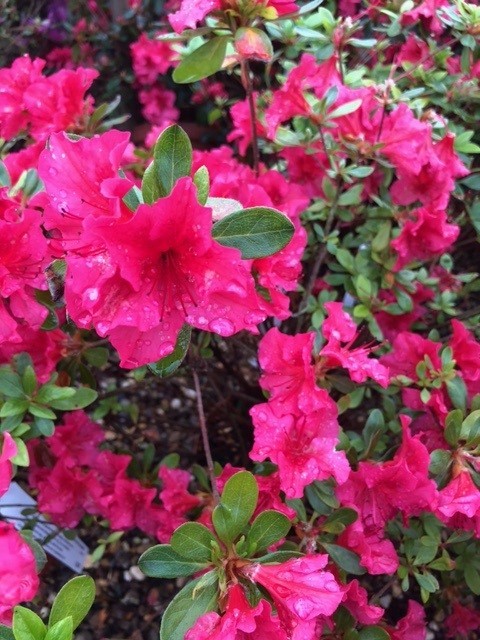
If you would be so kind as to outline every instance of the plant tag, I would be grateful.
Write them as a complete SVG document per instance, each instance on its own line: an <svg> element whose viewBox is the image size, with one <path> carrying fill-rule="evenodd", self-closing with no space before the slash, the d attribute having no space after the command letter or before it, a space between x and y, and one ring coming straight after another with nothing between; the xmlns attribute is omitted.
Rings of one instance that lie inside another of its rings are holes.
<svg viewBox="0 0 480 640"><path fill-rule="evenodd" d="M0 514L18 530L21 530L26 521L34 519L38 522L33 529L33 538L43 546L44 550L78 574L83 571L85 560L89 552L87 545L78 538L70 540L54 525L50 523L38 512L27 516L22 514L23 509L36 509L36 501L23 490L16 482L12 482L8 490L0 499ZM45 544L41 544L47 537L51 539Z"/></svg>

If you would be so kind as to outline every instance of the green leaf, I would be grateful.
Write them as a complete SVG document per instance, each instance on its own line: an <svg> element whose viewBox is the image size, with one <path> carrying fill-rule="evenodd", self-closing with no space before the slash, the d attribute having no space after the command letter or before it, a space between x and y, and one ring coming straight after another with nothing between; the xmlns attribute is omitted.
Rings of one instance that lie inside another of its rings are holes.
<svg viewBox="0 0 480 640"><path fill-rule="evenodd" d="M154 175L157 182L157 187L162 197L169 195L178 179L189 176L191 172L192 162L192 146L190 140L184 130L177 125L171 125L164 130L158 139L153 149L154 157L153 165L154 169Z"/></svg>
<svg viewBox="0 0 480 640"><path fill-rule="evenodd" d="M359 632L358 636L358 640L391 640L391 637L387 631L382 628L378 626L369 626L371 627L366 627Z"/></svg>
<svg viewBox="0 0 480 640"><path fill-rule="evenodd" d="M49 401L50 406L55 409L65 411L80 409L92 404L96 400L98 395L96 391L87 387L81 387L75 390L75 394L67 398Z"/></svg>
<svg viewBox="0 0 480 640"><path fill-rule="evenodd" d="M49 419L53 420L56 419L56 414L49 408L35 403L31 403L28 410L31 414L39 418Z"/></svg>
<svg viewBox="0 0 480 640"><path fill-rule="evenodd" d="M284 550L286 551L278 551L267 554L261 557L255 559L255 561L261 564L273 564L286 562L288 560L294 558L300 558L304 556L304 554L298 551Z"/></svg>
<svg viewBox="0 0 480 640"><path fill-rule="evenodd" d="M88 613L94 601L95 595L95 581L89 576L77 576L64 585L57 595L52 606L49 618L49 628L57 624L61 621L70 617L72 626L72 631L76 629Z"/></svg>
<svg viewBox="0 0 480 640"><path fill-rule="evenodd" d="M480 595L480 576L479 572L473 565L469 564L465 569L465 580L467 585L472 592L476 595Z"/></svg>
<svg viewBox="0 0 480 640"><path fill-rule="evenodd" d="M127 193L123 198L123 201L126 205L131 211L135 212L139 205L144 202L142 195L142 192L135 184Z"/></svg>
<svg viewBox="0 0 480 640"><path fill-rule="evenodd" d="M236 248L240 250L244 259L262 258L274 254L286 246L293 236L294 228L290 220L283 214L277 210L265 207L254 207L233 213L225 217L214 225L212 235L222 245Z"/></svg>
<svg viewBox="0 0 480 640"><path fill-rule="evenodd" d="M456 377L446 382L447 391L451 401L454 407L463 411L464 412L466 411L467 399L467 389L465 383L461 377L457 376Z"/></svg>
<svg viewBox="0 0 480 640"><path fill-rule="evenodd" d="M174 82L181 84L196 82L213 74L221 69L225 57L227 45L231 40L231 36L217 36L205 43L183 59L180 64L176 67L172 75Z"/></svg>
<svg viewBox="0 0 480 640"><path fill-rule="evenodd" d="M15 638L11 629L12 628L2 625L0 625L0 640L15 640Z"/></svg>
<svg viewBox="0 0 480 640"><path fill-rule="evenodd" d="M213 547L217 546L216 539L208 528L199 523L193 522L187 522L175 530L171 538L170 543L173 550L178 554L183 557L196 562L207 563L211 561Z"/></svg>
<svg viewBox="0 0 480 640"><path fill-rule="evenodd" d="M142 196L145 203L152 204L165 195L157 178L157 171L154 160L146 169L143 175L141 189L142 187Z"/></svg>
<svg viewBox="0 0 480 640"><path fill-rule="evenodd" d="M15 443L17 447L17 452L15 456L11 459L12 463L18 466L28 467L30 462L29 457L28 451L25 443L22 439L18 438L14 438Z"/></svg>
<svg viewBox="0 0 480 640"><path fill-rule="evenodd" d="M219 505L213 510L212 519L216 531L221 540L225 542L232 542L240 535L247 525L255 510L258 499L258 486L253 474L247 471L240 471L232 476L225 484Z"/></svg>
<svg viewBox="0 0 480 640"><path fill-rule="evenodd" d="M448 469L450 465L452 458L450 450L441 449L433 450L430 455L430 459L429 472L434 476L436 476L445 473Z"/></svg>
<svg viewBox="0 0 480 640"><path fill-rule="evenodd" d="M252 524L251 528L247 536L247 545L256 552L264 550L274 543L285 537L291 528L291 521L283 514L273 510L267 510L258 515Z"/></svg>
<svg viewBox="0 0 480 640"><path fill-rule="evenodd" d="M24 398L25 395L21 381L19 376L6 367L0 367L0 393L4 394L6 397L15 398Z"/></svg>
<svg viewBox="0 0 480 640"><path fill-rule="evenodd" d="M157 362L148 364L148 368L156 375L163 378L168 376L175 372L181 365L188 351L190 343L192 329L190 325L185 324L180 331L178 335L176 345L174 351L169 355L157 361Z"/></svg>
<svg viewBox="0 0 480 640"><path fill-rule="evenodd" d="M103 367L107 363L109 354L109 349L102 347L96 347L85 350L83 354L87 362L93 366L98 367Z"/></svg>
<svg viewBox="0 0 480 640"><path fill-rule="evenodd" d="M440 587L437 579L430 573L421 574L417 573L414 573L414 577L422 589L429 593L435 593Z"/></svg>
<svg viewBox="0 0 480 640"><path fill-rule="evenodd" d="M196 562L186 561L184 557L175 552L169 544L163 544L152 547L142 554L138 564L143 573L148 576L158 578L173 578L191 575L205 568L206 562Z"/></svg>
<svg viewBox="0 0 480 640"><path fill-rule="evenodd" d="M358 556L351 551L335 544L322 542L322 545L335 563L348 573L355 575L361 575L365 573L366 569L360 565Z"/></svg>
<svg viewBox="0 0 480 640"><path fill-rule="evenodd" d="M29 546L35 558L36 570L39 574L43 569L47 561L46 554L42 546L38 542L33 539L33 534L31 530L23 529L25 530L20 531L20 535Z"/></svg>
<svg viewBox="0 0 480 640"><path fill-rule="evenodd" d="M447 414L445 421L445 427L444 436L448 443L453 446L456 446L459 439L462 427L463 412L459 409L455 409Z"/></svg>
<svg viewBox="0 0 480 640"><path fill-rule="evenodd" d="M165 611L162 619L160 631L160 640L184 640L186 632L193 626L199 617L208 612L213 611L217 608L218 592L218 581L215 572L210 572L186 585L175 597L171 602Z"/></svg>
<svg viewBox="0 0 480 640"><path fill-rule="evenodd" d="M10 416L23 415L26 411L28 409L29 403L27 400L21 399L13 399L15 400L10 400L3 403L0 409L0 418L4 418Z"/></svg>
<svg viewBox="0 0 480 640"><path fill-rule="evenodd" d="M210 185L210 181L209 174L208 170L206 166L201 166L195 173L193 177L193 181L197 188L197 198L200 204L204 206L206 203L209 195Z"/></svg>
<svg viewBox="0 0 480 640"><path fill-rule="evenodd" d="M13 623L13 630L16 640L43 640L47 632L47 629L40 617L32 611L22 606L17 606L14 608Z"/></svg>
<svg viewBox="0 0 480 640"><path fill-rule="evenodd" d="M51 384L46 384L41 387L35 398L36 401L42 404L49 404L55 400L62 400L71 397L75 395L75 389L71 387L61 387Z"/></svg>
<svg viewBox="0 0 480 640"><path fill-rule="evenodd" d="M69 616L61 620L60 620L55 624L53 626L49 625L49 628L44 640L70 640L73 636L73 623L72 618L73 617Z"/></svg>
<svg viewBox="0 0 480 640"><path fill-rule="evenodd" d="M22 384L25 394L31 396L35 392L37 385L37 380L34 369L31 365L28 365L23 373L22 378Z"/></svg>
<svg viewBox="0 0 480 640"><path fill-rule="evenodd" d="M341 105L332 111L328 113L328 118L331 120L343 116L347 115L355 111L360 107L362 101L361 99L357 99L352 101L345 103Z"/></svg>

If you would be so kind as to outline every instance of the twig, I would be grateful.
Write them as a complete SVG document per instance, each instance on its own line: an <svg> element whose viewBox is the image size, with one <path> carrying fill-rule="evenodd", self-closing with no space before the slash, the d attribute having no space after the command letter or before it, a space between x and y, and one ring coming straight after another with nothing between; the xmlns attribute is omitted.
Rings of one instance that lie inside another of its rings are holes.
<svg viewBox="0 0 480 640"><path fill-rule="evenodd" d="M259 157L259 146L257 130L257 125L256 110L253 92L253 87L250 74L250 68L247 60L241 59L241 76L242 84L245 90L249 107L250 115L250 120L252 140L253 160L253 167L257 178L259 175L259 166L260 162Z"/></svg>
<svg viewBox="0 0 480 640"><path fill-rule="evenodd" d="M203 444L207 465L209 475L212 488L212 493L215 503L218 504L220 498L217 486L213 460L211 452L203 404L201 389L199 379L196 370L192 368L192 372L196 394L198 415Z"/></svg>

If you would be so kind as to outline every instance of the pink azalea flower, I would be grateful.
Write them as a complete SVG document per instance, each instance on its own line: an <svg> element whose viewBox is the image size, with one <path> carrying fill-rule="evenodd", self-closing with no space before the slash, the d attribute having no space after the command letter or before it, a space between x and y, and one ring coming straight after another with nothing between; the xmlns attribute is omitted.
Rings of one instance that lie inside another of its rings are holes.
<svg viewBox="0 0 480 640"><path fill-rule="evenodd" d="M398 64L405 62L409 64L404 66L408 71L408 65L416 65L421 61L423 69L430 69L433 65L433 59L429 57L429 49L427 44L422 40L418 38L413 34L409 34L404 44L400 48L398 55L396 59Z"/></svg>
<svg viewBox="0 0 480 640"><path fill-rule="evenodd" d="M195 624L186 634L185 640L266 640L271 637L280 640L287 640L287 633L281 626L278 617L273 615L270 604L262 598L254 608L249 604L246 598L242 587L238 584L233 584L228 591L228 598L225 612L223 616L213 612L205 614L199 618Z"/></svg>
<svg viewBox="0 0 480 640"><path fill-rule="evenodd" d="M93 110L93 99L89 97L85 98L85 94L99 74L97 70L80 67L75 70L61 70L53 75L38 80L30 86L24 96L24 102L30 116L30 133L35 140L45 140L51 133L61 131L73 131L78 132L84 129L85 119Z"/></svg>
<svg viewBox="0 0 480 640"><path fill-rule="evenodd" d="M254 444L250 457L257 461L264 461L267 457L277 464L281 488L289 499L302 497L305 486L316 480L323 480L333 476L339 484L345 482L348 477L350 469L344 452L335 450L338 439L338 429L336 405L324 390L318 388L315 393L317 403L315 410L308 413L296 412L296 414L284 413L281 403L274 402L257 405L250 410L255 427Z"/></svg>
<svg viewBox="0 0 480 640"><path fill-rule="evenodd" d="M364 347L350 348L357 336L356 326L348 314L342 310L341 303L329 302L324 305L329 315L322 327L327 343L319 352L315 369L318 377L323 377L328 369L339 366L347 369L350 377L353 381L361 383L370 378L374 380L381 386L385 388L389 386L390 378L388 369L377 360L368 357L372 348ZM343 346L341 342L348 342Z"/></svg>
<svg viewBox="0 0 480 640"><path fill-rule="evenodd" d="M330 86L341 86L340 77L336 67L336 57L331 58L319 65L312 54L303 54L298 64L288 74L285 82L280 89L275 92L271 104L265 112L265 118L267 125L267 133L270 138L275 138L276 130L280 124L296 116L308 116L313 115L312 108L305 96L305 91L314 90L315 96L322 97Z"/></svg>
<svg viewBox="0 0 480 640"><path fill-rule="evenodd" d="M100 502L102 509L102 515L109 520L110 526L113 530L129 529L139 525L143 520L146 513L148 513L156 494L156 488L145 488L136 480L128 478L117 478L114 485L113 492L101 498ZM152 533L157 529L154 526Z"/></svg>
<svg viewBox="0 0 480 640"><path fill-rule="evenodd" d="M38 506L40 511L49 515L54 523L61 527L70 528L75 528L86 513L86 506L93 495L101 495L101 487L96 473L91 470L86 471L78 467L68 467L62 460L58 460L48 473L43 474L43 479L38 479L37 486L39 491L38 496Z"/></svg>
<svg viewBox="0 0 480 640"><path fill-rule="evenodd" d="M84 138L74 142L62 133L51 135L48 148L41 154L38 167L39 174L45 185L46 193L48 197L44 212L45 227L54 234L60 250L90 252L96 251L90 245L91 241L87 236L88 227L84 224L90 217L97 218L104 216L111 218L131 217L131 213L120 199L134 186L131 181L119 178L118 174L129 139L129 134L113 130L90 139ZM89 163L84 162L85 157L89 157Z"/></svg>
<svg viewBox="0 0 480 640"><path fill-rule="evenodd" d="M25 352L29 354L32 359L34 368L38 379L41 383L47 382L59 361L65 354L65 346L69 338L69 336L59 329L49 331L45 331L41 329L34 329L25 324L18 324L15 333L11 335L0 344L0 364L6 364L10 362L12 357L18 353Z"/></svg>
<svg viewBox="0 0 480 640"><path fill-rule="evenodd" d="M145 33L142 33L136 42L132 43L130 47L133 63L133 71L138 82L143 85L154 84L159 74L164 75L172 65L176 54L171 48L171 44L166 41L158 39L149 39Z"/></svg>
<svg viewBox="0 0 480 640"><path fill-rule="evenodd" d="M444 26L437 16L438 8L450 6L448 0L422 0L414 8L401 14L401 22L402 26L408 26L420 21L425 28L429 29L431 34L440 35L445 28Z"/></svg>
<svg viewBox="0 0 480 640"><path fill-rule="evenodd" d="M275 400L281 403L285 413L296 413L299 409L305 411L312 410L315 402L315 393L317 389L312 362L312 353L315 336L313 332L291 336L283 334L276 328L272 328L265 334L259 345L259 362L262 369L260 384L264 390L269 392L271 401Z"/></svg>
<svg viewBox="0 0 480 640"><path fill-rule="evenodd" d="M437 515L444 521L458 514L462 514L472 519L480 515L480 491L473 482L470 472L464 469L450 481L446 487L439 491L439 498L437 510Z"/></svg>
<svg viewBox="0 0 480 640"><path fill-rule="evenodd" d="M419 362L423 361L427 355L435 370L441 368L441 362L439 354L441 344L422 337L420 335L409 332L400 332L393 341L393 348L391 352L381 358L381 362L389 368L392 377L401 375L406 376L416 381L418 377L416 372L416 368Z"/></svg>
<svg viewBox="0 0 480 640"><path fill-rule="evenodd" d="M453 356L456 362L456 366L460 369L461 375L466 385L469 392L472 396L480 392L480 369L479 365L480 359L480 345L462 323L457 320L453 319L452 322L453 335L450 341L450 345L453 351Z"/></svg>
<svg viewBox="0 0 480 640"><path fill-rule="evenodd" d="M160 86L155 86L150 88L141 90L138 95L140 102L143 106L142 113L146 120L151 123L158 126L163 126L168 122L176 122L179 117L179 112L175 105L176 98L175 93Z"/></svg>
<svg viewBox="0 0 480 640"><path fill-rule="evenodd" d="M21 210L15 202L5 198L0 204L0 235L9 240L0 244L0 339L16 343L21 342L22 338L17 331L17 325L24 323L30 325L31 329L38 329L48 313L47 309L38 303L34 298L35 289L47 289L47 284L44 271L50 260L46 240L42 233L38 212L32 209Z"/></svg>
<svg viewBox="0 0 480 640"><path fill-rule="evenodd" d="M259 309L253 279L237 250L221 246L211 236L212 221L211 210L200 205L196 198L196 188L190 178L182 178L175 186L171 194L151 205L140 205L133 217L126 222L99 220L89 222L91 231L98 236L101 250L86 261L72 256L67 258L68 267L66 297L68 310L79 326L87 328L93 324L100 336L107 335L120 354L123 366L130 368L153 361L172 353L178 334L184 323L225 336L231 335L245 328L255 332L256 325L266 317Z"/></svg>
<svg viewBox="0 0 480 640"><path fill-rule="evenodd" d="M399 235L391 242L391 246L398 254L395 270L397 271L415 260L427 260L443 253L449 249L458 237L460 229L457 225L448 223L445 211L431 209L427 207L421 207L410 212L411 218L402 225Z"/></svg>
<svg viewBox="0 0 480 640"><path fill-rule="evenodd" d="M468 640L470 632L478 631L480 628L480 611L462 605L458 602L452 601L452 611L445 620L446 637L456 640L460 636L464 640Z"/></svg>
<svg viewBox="0 0 480 640"><path fill-rule="evenodd" d="M408 426L410 419L405 416L400 416L402 422L403 434L402 444L391 461L383 463L361 462L357 471L352 472L347 482L335 490L342 504L361 509L362 519L367 523L374 523L380 532L388 520L392 518L400 511L405 518L434 509L438 501L438 496L435 483L427 477L430 459L427 449L417 438L411 436Z"/></svg>
<svg viewBox="0 0 480 640"><path fill-rule="evenodd" d="M256 564L246 565L242 570L243 574L253 582L262 585L269 593L273 599L281 621L295 620L302 621L310 621L319 616L330 616L336 611L344 596L345 588L336 581L332 573L323 570L328 561L328 555L313 555L289 560L281 564L269 565Z"/></svg>
<svg viewBox="0 0 480 640"><path fill-rule="evenodd" d="M3 441L0 447L0 497L6 493L10 485L12 474L12 465L10 461L17 453L17 447L10 433L4 431L3 436Z"/></svg>
<svg viewBox="0 0 480 640"><path fill-rule="evenodd" d="M391 640L426 640L427 636L427 630L425 616L425 612L422 606L415 601L409 600L407 613L397 624L395 628L387 628L388 633L390 634Z"/></svg>
<svg viewBox="0 0 480 640"><path fill-rule="evenodd" d="M165 509L172 513L184 515L199 506L201 502L200 498L192 494L187 490L192 478L191 474L184 470L178 469L171 469L163 465L159 468L159 477L162 482L162 489L160 493L160 498Z"/></svg>
<svg viewBox="0 0 480 640"><path fill-rule="evenodd" d="M29 546L11 524L0 521L0 582L1 586L0 595L0 624L11 625L13 607L22 602L31 600L36 594L39 584L34 554Z"/></svg>
<svg viewBox="0 0 480 640"><path fill-rule="evenodd" d="M103 430L98 424L92 421L84 411L79 410L64 414L63 423L57 426L53 435L49 438L48 443L51 450L57 458L61 458L63 463L68 467L79 466L93 466L99 454L98 445L104 441L105 437Z"/></svg>
<svg viewBox="0 0 480 640"><path fill-rule="evenodd" d="M168 19L174 30L179 33L188 28L195 29L198 23L202 21L207 15L213 11L220 9L221 4L221 0L182 0L180 9L174 13L168 15Z"/></svg>
<svg viewBox="0 0 480 640"><path fill-rule="evenodd" d="M348 583L342 604L352 615L359 623L366 625L375 625L382 617L384 610L378 606L368 604L368 593L356 579Z"/></svg>
<svg viewBox="0 0 480 640"><path fill-rule="evenodd" d="M38 80L43 79L42 70L45 65L45 61L38 58L32 61L29 56L25 55L14 60L10 68L0 68L0 85L2 89L0 96L0 136L8 140L14 137L23 130L27 129L29 122L29 115L24 101L24 97L32 85Z"/></svg>
<svg viewBox="0 0 480 640"><path fill-rule="evenodd" d="M361 565L367 569L368 573L372 575L393 574L397 569L399 565L398 557L392 542L384 536L383 532L373 523L368 524L359 518L352 524L346 527L345 531L341 534L337 540L338 544L354 552L359 556Z"/></svg>

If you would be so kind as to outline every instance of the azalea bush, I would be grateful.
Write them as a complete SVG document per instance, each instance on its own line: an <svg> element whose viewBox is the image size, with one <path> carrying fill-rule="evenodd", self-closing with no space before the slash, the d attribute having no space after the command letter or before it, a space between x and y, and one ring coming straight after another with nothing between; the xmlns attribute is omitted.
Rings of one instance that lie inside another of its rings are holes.
<svg viewBox="0 0 480 640"><path fill-rule="evenodd" d="M44 59L20 55L0 69L1 203L0 226L0 498L16 476L38 501L38 510L62 531L101 522L108 530L90 559L94 562L128 530L139 530L152 541L137 563L145 575L182 586L162 615L160 640L252 639L307 640L425 640L429 638L474 639L480 628L480 311L476 259L480 230L479 132L480 100L480 8L462 0L392 2L256 0L184 0L162 4L131 2L125 14L91 2L89 21L67 8L57 23L22 23L24 28L60 29L65 45L62 59L54 37ZM0 638L20 640L70 640L94 601L94 583L87 575L74 578L61 589L46 621L37 594L45 557L27 514L17 522L0 521ZM160 453L148 441L127 456L104 431L122 410L121 389L104 391L111 371L129 387L170 379L190 380L203 452L189 467L175 450ZM237 458L213 459L211 440L221 438L208 405L214 371L238 401L229 405L229 420L249 444L248 461L241 467ZM100 21L120 40L127 61L123 78L137 98L113 98ZM191 103L222 143L195 148L178 119L192 117ZM132 143L127 116L133 99L148 124L142 143ZM86 21L74 30L65 27L73 18ZM82 51L73 41L88 32Z"/></svg>

